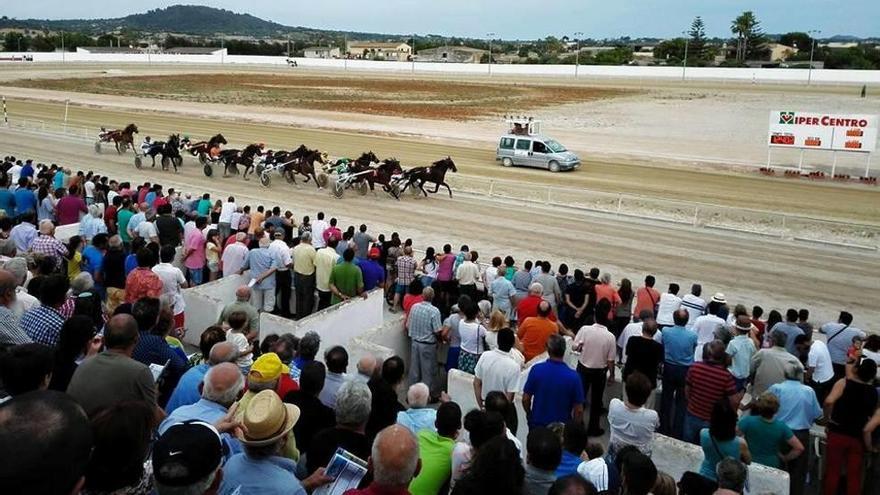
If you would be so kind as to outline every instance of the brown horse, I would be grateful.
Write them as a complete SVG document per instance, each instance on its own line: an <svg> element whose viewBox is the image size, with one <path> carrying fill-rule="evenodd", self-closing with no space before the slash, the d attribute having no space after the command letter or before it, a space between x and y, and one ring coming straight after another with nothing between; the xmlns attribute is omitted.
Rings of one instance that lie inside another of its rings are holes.
<svg viewBox="0 0 880 495"><path fill-rule="evenodd" d="M99 140L102 142L113 142L118 154L121 154L129 148L134 148L134 141L133 136L139 132L137 126L133 123L120 130L105 131L102 127L102 131L99 135ZM96 144L96 150L99 150L100 146Z"/></svg>
<svg viewBox="0 0 880 495"><path fill-rule="evenodd" d="M227 141L222 134L217 134L208 141L201 141L190 144L187 150L193 156L198 156L200 161L203 162L209 157L215 157L219 155L219 151L222 145L227 144Z"/></svg>
<svg viewBox="0 0 880 495"><path fill-rule="evenodd" d="M315 162L325 165L325 159L323 154L318 150L308 150L304 145L292 153L294 160L289 167L285 166L285 170L288 180L296 184L295 175L302 175L306 177L304 182L307 183L313 179L317 188L321 190L322 186L317 179L316 173Z"/></svg>
<svg viewBox="0 0 880 495"><path fill-rule="evenodd" d="M399 200L399 196L396 191L391 185L392 177L403 173L400 163L396 158L387 158L380 163L372 175L367 175L367 180L370 186L371 191L375 190L373 186L377 183L383 186L383 191L390 194Z"/></svg>
<svg viewBox="0 0 880 495"><path fill-rule="evenodd" d="M424 188L424 183L433 183L435 187L432 193L437 193L441 186L446 187L451 199L452 195L450 186L445 181L445 176L448 171L457 172L457 169L453 161L449 156L443 159L435 162L430 166L426 167L416 167L405 172L406 183L402 189L401 193L411 186L417 187L421 190L425 197L427 197L427 192Z"/></svg>
<svg viewBox="0 0 880 495"><path fill-rule="evenodd" d="M256 156L262 153L264 145L261 143L248 145L244 150L224 150L220 152L219 157L224 161L224 177L228 176L230 172L235 176L239 173L237 165L241 164L245 167L242 176L247 181L247 176L250 171L255 165L254 161Z"/></svg>

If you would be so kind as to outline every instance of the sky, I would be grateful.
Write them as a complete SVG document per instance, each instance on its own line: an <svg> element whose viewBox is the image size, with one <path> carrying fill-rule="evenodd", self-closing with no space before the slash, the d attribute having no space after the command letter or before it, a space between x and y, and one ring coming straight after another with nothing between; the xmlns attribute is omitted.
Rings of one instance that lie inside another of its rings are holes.
<svg viewBox="0 0 880 495"><path fill-rule="evenodd" d="M120 17L154 8L183 3L199 4L246 13L287 25L362 32L431 34L485 38L489 32L503 39L530 39L584 33L583 38L603 38L652 36L673 37L688 29L695 15L703 16L708 36L730 37L730 21L744 10L754 10L766 33L819 30L819 38L843 34L865 37L880 36L880 0L851 0L844 2L825 0L559 0L325 0L317 1L273 0L222 0L218 1L178 0L143 0L138 2L97 0L40 0L31 2L4 0L1 14L16 18L48 18L52 19Z"/></svg>

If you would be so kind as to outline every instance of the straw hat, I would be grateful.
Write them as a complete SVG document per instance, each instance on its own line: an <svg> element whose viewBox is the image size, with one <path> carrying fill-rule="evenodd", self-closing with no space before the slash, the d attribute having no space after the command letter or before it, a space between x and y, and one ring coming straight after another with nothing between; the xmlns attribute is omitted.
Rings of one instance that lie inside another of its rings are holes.
<svg viewBox="0 0 880 495"><path fill-rule="evenodd" d="M264 446L272 444L290 432L300 417L300 410L297 406L283 403L276 393L272 390L265 390L256 394L248 403L244 412L243 423L248 433L237 432L237 437L243 444L253 446Z"/></svg>

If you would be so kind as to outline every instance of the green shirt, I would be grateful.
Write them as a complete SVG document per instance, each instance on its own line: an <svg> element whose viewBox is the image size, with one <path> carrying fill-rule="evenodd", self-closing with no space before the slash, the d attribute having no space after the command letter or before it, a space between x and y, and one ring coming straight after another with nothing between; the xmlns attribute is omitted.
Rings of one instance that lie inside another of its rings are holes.
<svg viewBox="0 0 880 495"><path fill-rule="evenodd" d="M212 206L211 201L205 199L201 199L197 205L197 212L199 216L208 216Z"/></svg>
<svg viewBox="0 0 880 495"><path fill-rule="evenodd" d="M343 262L333 267L331 271L329 282L332 285L341 293L349 297L355 297L359 291L363 289L363 276L361 271L357 266L350 262ZM331 300L331 304L339 304L342 300L334 293Z"/></svg>
<svg viewBox="0 0 880 495"><path fill-rule="evenodd" d="M778 454L782 452L782 449L793 435L792 429L783 422L776 420L767 420L759 416L749 415L740 420L738 424L739 429L743 434L747 443L754 462L775 468L781 468L781 461Z"/></svg>
<svg viewBox="0 0 880 495"><path fill-rule="evenodd" d="M422 466L418 476L412 480L409 490L412 495L436 495L450 478L452 466L452 453L455 443L453 439L441 436L435 431L428 429L423 429L418 434L419 449Z"/></svg>
<svg viewBox="0 0 880 495"><path fill-rule="evenodd" d="M117 217L118 233L123 242L129 243L131 239L128 233L127 228L130 221L134 214L131 210L127 209L123 209L117 212Z"/></svg>

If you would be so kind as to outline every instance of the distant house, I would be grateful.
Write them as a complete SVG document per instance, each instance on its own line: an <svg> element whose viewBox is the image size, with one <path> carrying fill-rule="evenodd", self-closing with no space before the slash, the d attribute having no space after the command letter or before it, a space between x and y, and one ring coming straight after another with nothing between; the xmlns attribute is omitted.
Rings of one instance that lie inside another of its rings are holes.
<svg viewBox="0 0 880 495"><path fill-rule="evenodd" d="M145 51L138 47L120 47L98 46L88 47L78 46L75 53L90 54L138 54L145 53Z"/></svg>
<svg viewBox="0 0 880 495"><path fill-rule="evenodd" d="M788 59L798 52L798 49L793 47L777 43L768 43L763 47L769 51L769 60L772 62L780 62Z"/></svg>
<svg viewBox="0 0 880 495"><path fill-rule="evenodd" d="M417 61L424 62L474 63L480 63L483 56L489 53L487 50L461 46L444 46L440 47L420 50L415 56Z"/></svg>
<svg viewBox="0 0 880 495"><path fill-rule="evenodd" d="M413 49L407 43L383 42L349 41L347 44L347 52L350 57L357 59L381 59L395 61L408 61Z"/></svg>
<svg viewBox="0 0 880 495"><path fill-rule="evenodd" d="M97 47L77 47L77 53L92 54L142 54L146 53L161 54L184 55L226 55L228 51L224 48L214 47L177 47L160 50L155 47L151 48L131 47L116 47L101 46Z"/></svg>
<svg viewBox="0 0 880 495"><path fill-rule="evenodd" d="M341 53L339 47L326 47L314 46L304 48L304 58L323 59L340 58Z"/></svg>
<svg viewBox="0 0 880 495"><path fill-rule="evenodd" d="M222 54L226 55L226 49L218 47L175 47L162 50L166 54L189 55L218 55Z"/></svg>

